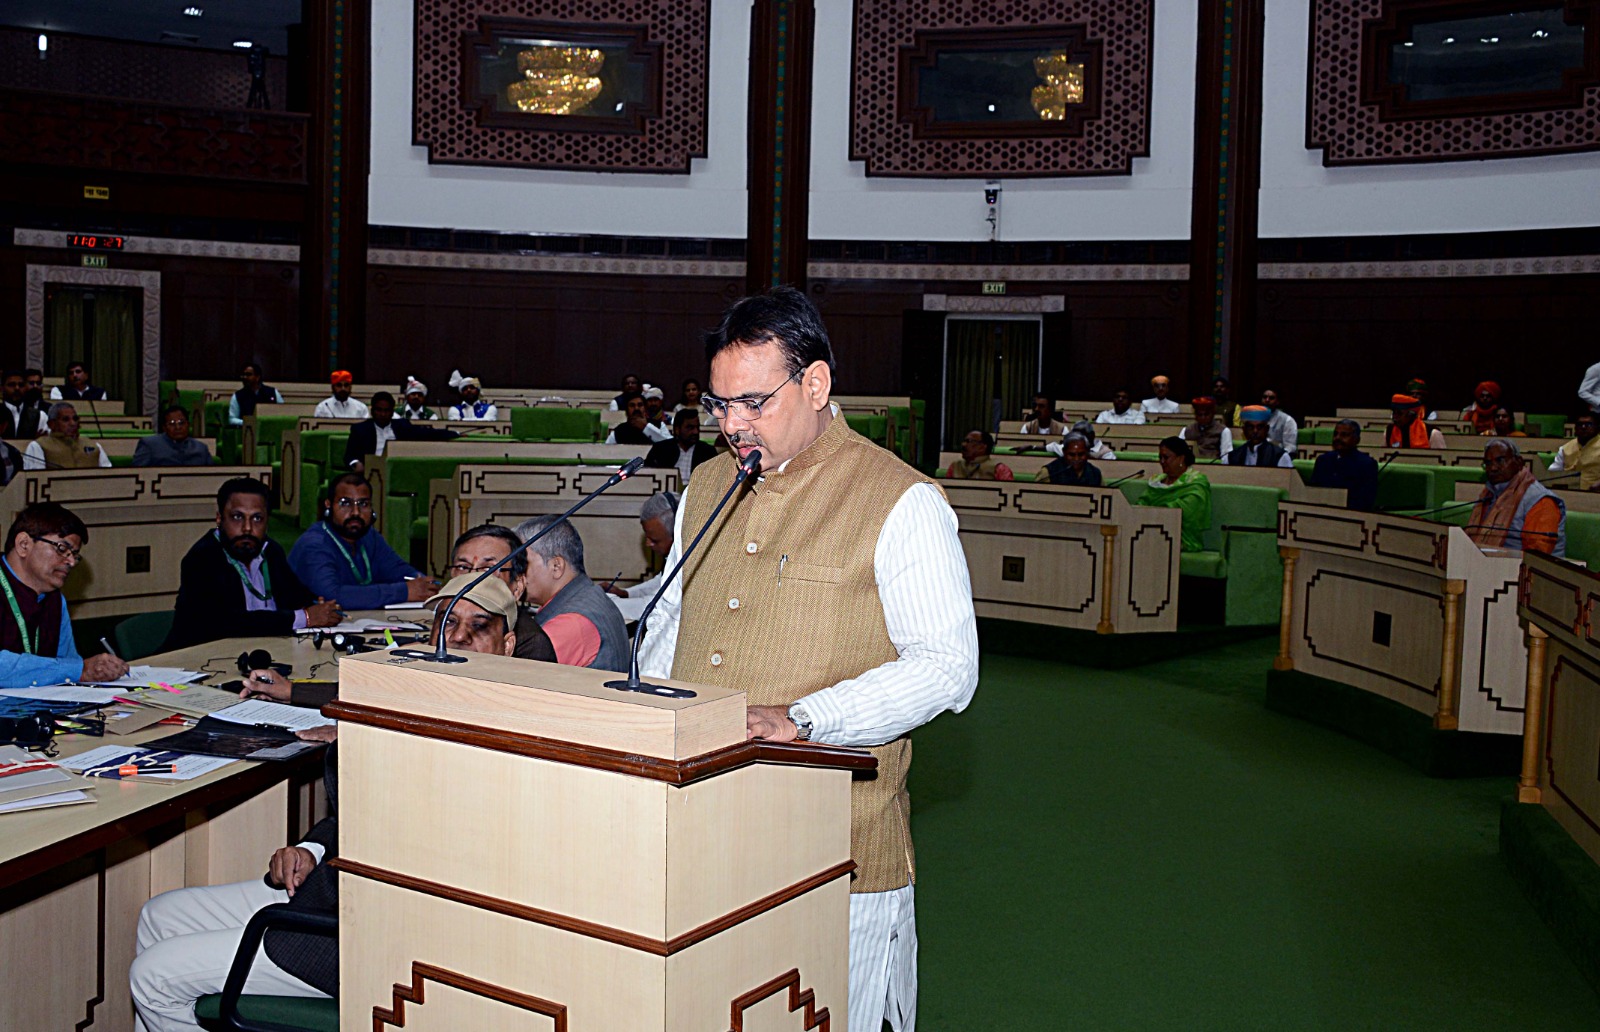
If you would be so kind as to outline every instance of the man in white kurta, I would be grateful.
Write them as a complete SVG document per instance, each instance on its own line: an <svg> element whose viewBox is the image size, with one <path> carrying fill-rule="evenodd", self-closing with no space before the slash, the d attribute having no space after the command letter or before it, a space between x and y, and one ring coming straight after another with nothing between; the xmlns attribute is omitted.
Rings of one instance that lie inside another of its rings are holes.
<svg viewBox="0 0 1600 1032"><path fill-rule="evenodd" d="M852 747L890 747L943 711L965 709L977 685L978 653L970 583L955 516L936 485L906 470L904 491L884 505L870 484L859 489L879 499L876 511L886 510L871 553L871 574L894 659L780 705L749 707L749 736L774 741L808 740ZM837 476L819 483L828 463L858 461L865 453L830 401L832 356L819 316L802 293L783 288L736 303L707 343L712 375L705 398L740 461L760 449L762 476L734 505L776 504L787 490L841 490ZM850 895L849 1027L875 1032L886 1019L900 1032L914 1032L916 1014L916 937L913 885L906 883L886 891L857 891ZM641 652L642 673L665 677L706 658L677 655L680 642L718 614L685 610L683 583L674 580L649 622ZM710 506L727 487L732 462L718 459L698 471L676 514L675 542L665 564L670 571L700 526L685 527L686 513ZM721 542L730 555L686 567L694 577L719 578L746 554L781 577L789 554L772 555L753 539ZM818 567L788 566L788 576L820 582ZM858 520L847 505L830 513L826 522ZM784 670L768 668L754 675L781 685ZM722 603L743 613L753 607L749 596ZM708 669L723 669L723 650L711 655ZM781 643L792 652L806 642Z"/></svg>

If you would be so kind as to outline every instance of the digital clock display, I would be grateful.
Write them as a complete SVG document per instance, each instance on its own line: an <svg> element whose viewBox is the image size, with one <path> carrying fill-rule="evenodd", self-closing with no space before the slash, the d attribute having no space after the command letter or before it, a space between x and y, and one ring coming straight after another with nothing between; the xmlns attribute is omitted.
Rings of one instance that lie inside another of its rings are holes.
<svg viewBox="0 0 1600 1032"><path fill-rule="evenodd" d="M67 246L72 249L93 250L120 250L124 248L125 238L118 236L82 234L69 234L67 238Z"/></svg>

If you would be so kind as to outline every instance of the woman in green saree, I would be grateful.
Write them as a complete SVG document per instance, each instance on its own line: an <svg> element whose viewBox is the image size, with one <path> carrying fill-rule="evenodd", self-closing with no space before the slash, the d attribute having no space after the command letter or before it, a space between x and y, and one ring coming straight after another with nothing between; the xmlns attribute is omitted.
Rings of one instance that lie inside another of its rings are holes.
<svg viewBox="0 0 1600 1032"><path fill-rule="evenodd" d="M1207 477L1192 469L1195 454L1187 441L1175 436L1163 439L1159 445L1159 456L1162 474L1149 482L1148 489L1137 503L1142 506L1179 508L1181 514L1181 547L1184 552L1203 551L1203 534L1211 525L1211 487Z"/></svg>

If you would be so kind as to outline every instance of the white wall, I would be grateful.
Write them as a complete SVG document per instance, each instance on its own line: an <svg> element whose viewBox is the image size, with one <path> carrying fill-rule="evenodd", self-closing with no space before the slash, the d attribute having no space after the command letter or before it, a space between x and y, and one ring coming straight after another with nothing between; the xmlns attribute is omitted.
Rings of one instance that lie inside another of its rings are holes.
<svg viewBox="0 0 1600 1032"><path fill-rule="evenodd" d="M1600 225L1600 153L1403 165L1323 168L1321 150L1306 149L1306 102L1310 1L1267 4L1260 213L1260 234L1264 237L1303 237L1465 232Z"/></svg>
<svg viewBox="0 0 1600 1032"><path fill-rule="evenodd" d="M749 25L747 4L718 0L711 5L711 59L707 158L693 159L689 175L610 174L524 170L428 164L426 148L412 145L413 6L410 0L375 0L373 14L372 75L372 127L369 220L372 224L542 233L744 238L746 220L745 163Z"/></svg>
<svg viewBox="0 0 1600 1032"><path fill-rule="evenodd" d="M1132 176L1002 180L1001 235L1002 240L1098 240L1187 239L1190 234L1197 0L1155 0L1150 158L1134 158ZM817 4L816 43L819 65L814 74L810 226L811 238L952 241L988 240L982 180L937 180L867 177L864 162L849 160L851 4L843 1Z"/></svg>

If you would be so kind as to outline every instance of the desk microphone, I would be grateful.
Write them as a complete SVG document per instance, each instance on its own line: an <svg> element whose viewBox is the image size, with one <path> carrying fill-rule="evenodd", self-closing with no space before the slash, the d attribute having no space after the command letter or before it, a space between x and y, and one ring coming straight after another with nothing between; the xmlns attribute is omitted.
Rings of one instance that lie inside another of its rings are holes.
<svg viewBox="0 0 1600 1032"><path fill-rule="evenodd" d="M740 464L734 480L705 523L683 552L678 562L664 578L660 587L640 615L632 643L629 675L626 680L614 680L605 682L606 687L622 691L631 691L673 698L693 698L698 694L693 691L640 681L638 654L649 616L686 562L689 556L710 528L735 492L760 466L762 455L759 450L752 450Z"/></svg>
<svg viewBox="0 0 1600 1032"><path fill-rule="evenodd" d="M602 485L579 500L557 519L524 542L482 573L453 597L438 613L435 625L438 629L438 642L434 651L408 650L394 652L397 657L449 664L467 662L467 656L448 654L445 633L448 617L461 597L526 551L530 546L607 490L638 472L644 463L643 457L636 457L610 476Z"/></svg>
<svg viewBox="0 0 1600 1032"><path fill-rule="evenodd" d="M1114 481L1104 487L1109 488L1116 487L1129 480L1143 476L1146 471L1142 469L1138 469L1129 474Z"/></svg>
<svg viewBox="0 0 1600 1032"><path fill-rule="evenodd" d="M1401 450L1397 448L1389 454L1379 466L1376 476L1380 476L1385 470L1400 454Z"/></svg>

